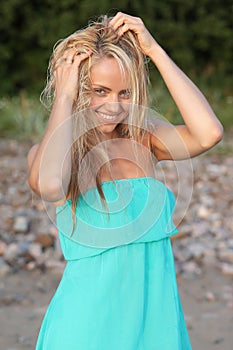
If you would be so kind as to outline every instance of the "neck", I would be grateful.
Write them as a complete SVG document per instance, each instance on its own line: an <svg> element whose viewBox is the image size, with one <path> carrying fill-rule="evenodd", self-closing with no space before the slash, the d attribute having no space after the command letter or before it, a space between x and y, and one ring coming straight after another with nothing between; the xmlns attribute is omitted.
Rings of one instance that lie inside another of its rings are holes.
<svg viewBox="0 0 233 350"><path fill-rule="evenodd" d="M112 139L119 138L120 136L116 129L115 128L112 132L106 133L102 132L104 133L101 133L101 140L104 141L110 140Z"/></svg>

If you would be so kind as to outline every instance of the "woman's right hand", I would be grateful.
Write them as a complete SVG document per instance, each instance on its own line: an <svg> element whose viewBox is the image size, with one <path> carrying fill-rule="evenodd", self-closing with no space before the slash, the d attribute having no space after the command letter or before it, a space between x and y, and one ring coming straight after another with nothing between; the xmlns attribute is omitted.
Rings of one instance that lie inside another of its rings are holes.
<svg viewBox="0 0 233 350"><path fill-rule="evenodd" d="M62 57L58 60L55 66L54 72L55 80L55 98L65 97L70 98L73 102L77 95L77 88L78 78L77 80L78 70L81 62L86 59L90 56L92 52L86 49L82 50L82 51L76 48L71 48L66 50Z"/></svg>

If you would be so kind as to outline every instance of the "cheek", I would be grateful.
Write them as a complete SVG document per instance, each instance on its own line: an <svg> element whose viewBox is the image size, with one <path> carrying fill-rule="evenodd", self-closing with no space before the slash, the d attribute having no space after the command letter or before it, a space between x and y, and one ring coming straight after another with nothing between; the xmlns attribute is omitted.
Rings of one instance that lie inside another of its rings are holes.
<svg viewBox="0 0 233 350"><path fill-rule="evenodd" d="M90 101L90 107L92 107L98 104L99 98L95 96L91 96Z"/></svg>
<svg viewBox="0 0 233 350"><path fill-rule="evenodd" d="M127 100L127 102L123 101L125 102L121 102L121 105L126 112L128 112L130 109L131 104L131 100Z"/></svg>
<svg viewBox="0 0 233 350"><path fill-rule="evenodd" d="M102 104L106 103L106 98L103 97L105 96L99 96L93 93L93 94L90 95L90 107L99 106L104 105Z"/></svg>

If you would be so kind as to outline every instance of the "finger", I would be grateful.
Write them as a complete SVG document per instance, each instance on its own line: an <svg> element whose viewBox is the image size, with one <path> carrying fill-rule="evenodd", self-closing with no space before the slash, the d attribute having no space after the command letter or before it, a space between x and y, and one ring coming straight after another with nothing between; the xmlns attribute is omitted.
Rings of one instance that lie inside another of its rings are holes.
<svg viewBox="0 0 233 350"><path fill-rule="evenodd" d="M114 26L115 26L117 22L121 20L123 18L128 16L129 18L129 15L124 14L126 13L118 12L111 20L109 23L109 25Z"/></svg>
<svg viewBox="0 0 233 350"><path fill-rule="evenodd" d="M73 55L74 57L73 51L71 54L71 51L66 50L61 57L58 58L54 64L53 69L54 71L58 69L58 68L69 64L69 65L73 63Z"/></svg>
<svg viewBox="0 0 233 350"><path fill-rule="evenodd" d="M74 57L74 63L77 65L79 65L82 61L86 59L92 55L92 51L90 50L86 50L86 52L82 51L80 51L76 52L76 53Z"/></svg>
<svg viewBox="0 0 233 350"><path fill-rule="evenodd" d="M120 12L109 22L109 25L115 30L119 29L118 28L126 23L136 23L140 21L141 19L136 17L130 16Z"/></svg>
<svg viewBox="0 0 233 350"><path fill-rule="evenodd" d="M80 49L76 50L75 55L75 56L79 56L85 54L91 54L92 52L90 49L86 48L82 49Z"/></svg>
<svg viewBox="0 0 233 350"><path fill-rule="evenodd" d="M53 64L53 69L54 71L63 66L66 62L66 58L63 56L59 57Z"/></svg>
<svg viewBox="0 0 233 350"><path fill-rule="evenodd" d="M121 36L126 32L130 30L134 32L135 34L139 34L140 33L141 25L142 24L129 23L125 23L124 25L120 27L117 31L117 35L120 37Z"/></svg>
<svg viewBox="0 0 233 350"><path fill-rule="evenodd" d="M65 50L64 54L63 55L63 61L65 61L65 63L69 63L69 64L73 63L74 58L77 50L73 48L71 49L69 49Z"/></svg>
<svg viewBox="0 0 233 350"><path fill-rule="evenodd" d="M65 61L65 63L72 64L77 55L81 55L81 54L85 53L85 51L79 50L75 49L77 48L73 48L71 49L67 49L63 55L63 61Z"/></svg>
<svg viewBox="0 0 233 350"><path fill-rule="evenodd" d="M62 57L58 58L56 64L55 62L54 70L64 65L64 66L68 66L73 64L74 62L79 64L82 60L87 58L88 57L92 54L92 51L88 49L85 49L81 50L76 48L72 49L68 48L70 49L65 50L64 55L63 53Z"/></svg>

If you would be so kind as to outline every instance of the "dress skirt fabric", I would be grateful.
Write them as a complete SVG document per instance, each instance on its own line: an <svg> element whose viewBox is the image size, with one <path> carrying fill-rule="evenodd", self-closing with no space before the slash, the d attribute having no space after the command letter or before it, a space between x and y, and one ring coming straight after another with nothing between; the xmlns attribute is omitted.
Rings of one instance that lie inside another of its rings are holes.
<svg viewBox="0 0 233 350"><path fill-rule="evenodd" d="M191 348L178 292L170 236L178 231L171 224L170 217L168 218L163 237L152 226L140 237L124 244L106 247L81 245L82 243L74 240L75 234L71 238L65 230L66 225L62 226L69 214L67 212L64 217L57 220L62 249L67 262L63 276L46 312L37 341L36 350L190 350ZM160 186L166 187L153 178L136 178L126 182L133 186L136 202L132 198L128 206L135 205L138 200L137 191L145 199L145 189L150 181L157 193ZM168 204L172 213L172 194L165 188L166 198L162 213L168 214ZM108 182L103 184L106 193L113 190L112 183ZM155 226L164 218L160 211L160 216L156 218ZM58 218L62 213L64 208L58 207L57 212ZM70 207L70 203L66 203L66 208ZM119 180L118 184L126 183ZM131 216L132 222L136 218ZM92 206L92 210L98 210ZM94 215L100 215L99 211ZM126 225L125 221L120 223ZM103 228L102 224L98 226Z"/></svg>

